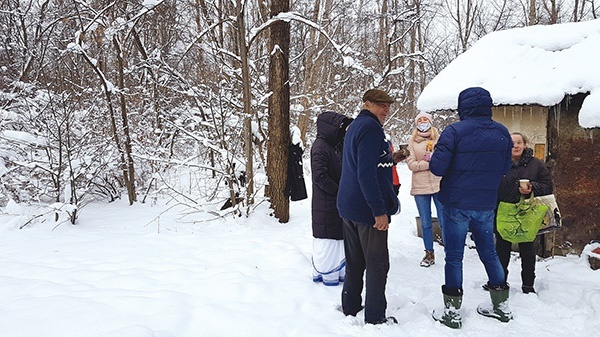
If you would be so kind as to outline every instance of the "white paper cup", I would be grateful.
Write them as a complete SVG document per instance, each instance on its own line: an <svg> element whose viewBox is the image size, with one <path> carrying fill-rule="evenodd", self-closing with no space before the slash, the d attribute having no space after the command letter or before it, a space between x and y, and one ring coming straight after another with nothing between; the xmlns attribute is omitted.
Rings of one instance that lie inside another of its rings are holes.
<svg viewBox="0 0 600 337"><path fill-rule="evenodd" d="M526 189L528 188L529 179L521 179L519 180L520 186L521 188Z"/></svg>

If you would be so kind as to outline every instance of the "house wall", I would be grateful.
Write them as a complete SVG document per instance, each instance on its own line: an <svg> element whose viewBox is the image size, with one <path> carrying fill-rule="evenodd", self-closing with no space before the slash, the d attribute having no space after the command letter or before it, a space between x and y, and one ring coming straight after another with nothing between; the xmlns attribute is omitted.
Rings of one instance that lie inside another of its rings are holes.
<svg viewBox="0 0 600 337"><path fill-rule="evenodd" d="M579 126L578 118L581 105L586 94L578 94L574 96L569 96L558 105L549 109L548 116L548 145L547 162L550 168L555 186L555 193L563 221L563 228L553 234L545 235L543 245L545 249L546 257L550 253L564 255L570 253L579 254L590 241L600 239L600 128L584 129Z"/></svg>
<svg viewBox="0 0 600 337"><path fill-rule="evenodd" d="M510 132L521 132L529 138L529 147L533 149L536 157L545 160L547 142L546 138L547 133L547 129L548 108L541 106L522 105L518 106L501 106L493 107L492 111L494 120L501 123L507 127Z"/></svg>

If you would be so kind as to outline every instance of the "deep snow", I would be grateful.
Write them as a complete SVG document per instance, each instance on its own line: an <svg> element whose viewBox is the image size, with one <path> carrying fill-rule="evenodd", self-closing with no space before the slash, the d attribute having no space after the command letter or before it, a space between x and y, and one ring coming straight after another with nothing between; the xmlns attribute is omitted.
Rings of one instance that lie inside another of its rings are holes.
<svg viewBox="0 0 600 337"><path fill-rule="evenodd" d="M515 319L507 324L477 315L476 308L480 302L489 301L489 294L480 288L488 280L474 249L465 248L464 279L463 329L451 330L430 318L432 309L442 306L443 248L436 245L436 264L429 268L418 267L424 248L415 226L416 207L410 194L410 173L404 164L400 164L402 213L392 218L389 241L391 264L387 287L388 313L397 317L399 325L364 325L361 312L357 317L346 317L339 311L341 286L329 287L311 282L311 258L310 199L291 203L290 223L281 224L271 217L266 202L249 218L229 216L217 219L209 213L195 213L172 204L136 204L130 207L125 200L112 203L93 203L82 210L77 225L62 224L57 227L53 221L31 224L19 230L27 210L14 205L4 209L0 216L0 336L13 337L91 337L308 336L593 336L600 332L600 272L589 269L587 255L539 259L537 266L536 294L523 294L520 290L520 263L515 252L510 267L509 281L512 285L510 303Z"/></svg>

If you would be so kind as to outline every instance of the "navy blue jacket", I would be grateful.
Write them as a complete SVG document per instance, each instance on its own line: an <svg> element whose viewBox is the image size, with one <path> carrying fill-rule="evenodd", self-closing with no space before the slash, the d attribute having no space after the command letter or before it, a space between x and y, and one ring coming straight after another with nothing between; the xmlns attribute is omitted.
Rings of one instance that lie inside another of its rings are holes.
<svg viewBox="0 0 600 337"><path fill-rule="evenodd" d="M336 204L338 189L342 168L342 151L345 129L351 119L343 115L328 110L317 117L317 137L312 145L311 150L312 194L312 232L314 238L335 239L339 240L343 239L342 220L339 215Z"/></svg>
<svg viewBox="0 0 600 337"><path fill-rule="evenodd" d="M449 126L443 131L437 143L429 165L431 173L442 177L438 197L442 204L450 207L469 210L494 210L497 204L498 190L502 178L509 170L511 166L511 152L513 145L510 135L506 127L499 123L492 120L492 100L488 91L482 88L477 87L465 89L461 92L458 99L458 108L460 121Z"/></svg>
<svg viewBox="0 0 600 337"><path fill-rule="evenodd" d="M392 170L394 163L389 143L386 139L382 126L376 116L367 110L362 110L356 119L350 125L345 137L342 162L342 173L337 201L338 210L341 217L359 223L372 226L375 222L374 217L387 214L389 221L392 214L396 214L399 208L399 202L393 188L392 175Z"/></svg>

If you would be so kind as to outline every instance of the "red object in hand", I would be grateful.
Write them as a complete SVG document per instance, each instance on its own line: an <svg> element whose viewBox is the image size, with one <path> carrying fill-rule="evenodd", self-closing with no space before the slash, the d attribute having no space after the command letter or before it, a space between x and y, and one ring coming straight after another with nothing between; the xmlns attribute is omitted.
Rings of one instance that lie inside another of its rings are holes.
<svg viewBox="0 0 600 337"><path fill-rule="evenodd" d="M599 247L597 249L596 247L593 251L592 249L592 252L600 255L600 247Z"/></svg>
<svg viewBox="0 0 600 337"><path fill-rule="evenodd" d="M430 161L431 157L431 153L426 153L424 156L424 160L428 162Z"/></svg>

